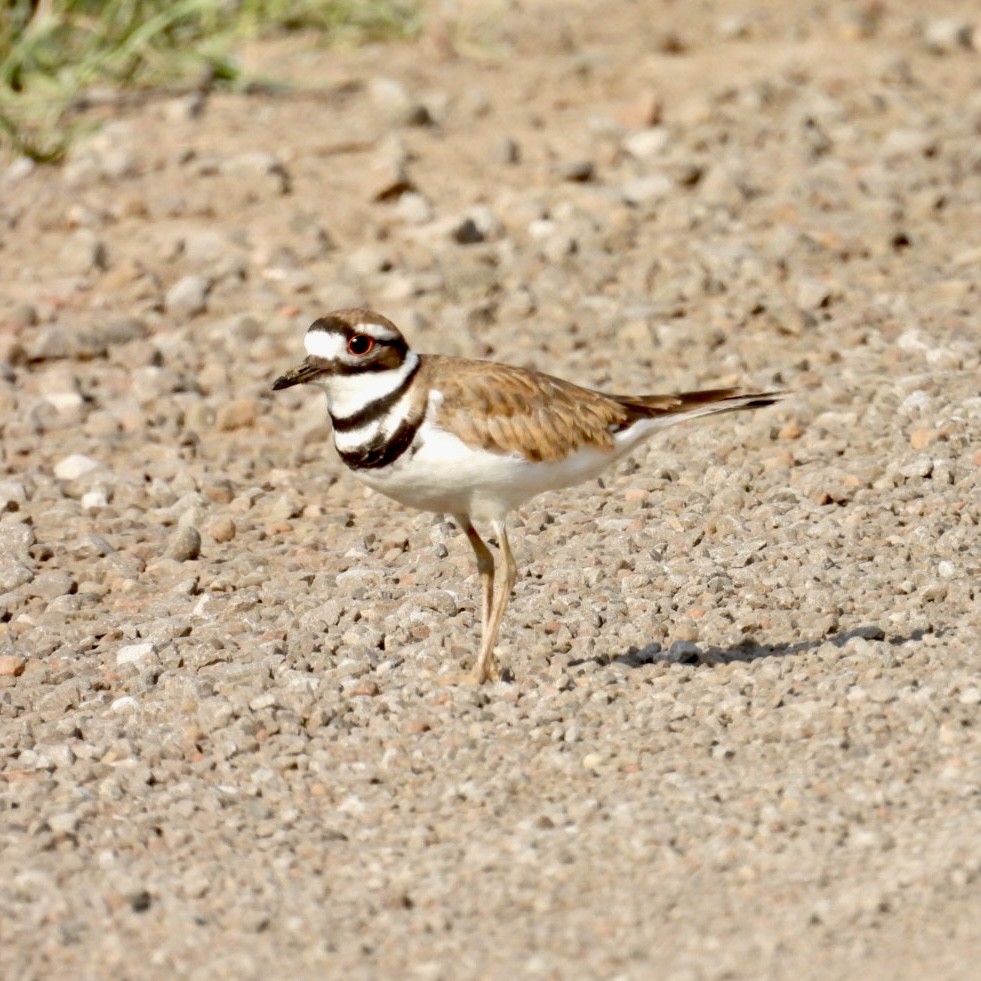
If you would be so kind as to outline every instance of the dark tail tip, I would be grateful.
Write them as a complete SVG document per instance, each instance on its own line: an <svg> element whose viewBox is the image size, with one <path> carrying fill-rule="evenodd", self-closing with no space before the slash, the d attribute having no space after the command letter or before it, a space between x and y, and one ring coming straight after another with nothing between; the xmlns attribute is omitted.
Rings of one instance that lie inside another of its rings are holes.
<svg viewBox="0 0 981 981"><path fill-rule="evenodd" d="M748 409L764 408L779 403L788 394L784 392L775 392L773 393L766 393L762 395L754 397L744 403L742 407Z"/></svg>

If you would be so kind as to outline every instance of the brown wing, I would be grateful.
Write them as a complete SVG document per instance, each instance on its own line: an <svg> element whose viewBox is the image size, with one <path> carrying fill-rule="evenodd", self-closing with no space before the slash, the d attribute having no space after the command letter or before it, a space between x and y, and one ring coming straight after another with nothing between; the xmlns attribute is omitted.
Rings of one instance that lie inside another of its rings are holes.
<svg viewBox="0 0 981 981"><path fill-rule="evenodd" d="M640 419L668 416L693 416L761 407L776 402L781 393L745 394L734 388L664 395L607 395L549 375L501 363L425 355L422 369L427 383L445 396L434 421L470 446L502 453L518 452L531 461L558 461L583 446L612 451L615 434Z"/></svg>
<svg viewBox="0 0 981 981"><path fill-rule="evenodd" d="M586 444L601 449L613 449L612 433L630 420L632 411L615 399L551 376L510 365L438 356L424 356L423 367L427 382L445 396L435 421L468 445L503 453L517 452L534 461L557 461Z"/></svg>

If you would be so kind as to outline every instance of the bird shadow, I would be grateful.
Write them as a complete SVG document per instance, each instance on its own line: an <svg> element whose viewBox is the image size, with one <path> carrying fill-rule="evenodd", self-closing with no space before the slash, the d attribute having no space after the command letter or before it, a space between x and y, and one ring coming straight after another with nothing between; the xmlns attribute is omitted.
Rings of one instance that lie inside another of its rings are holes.
<svg viewBox="0 0 981 981"><path fill-rule="evenodd" d="M570 667L591 663L603 666L614 664L632 668L639 668L659 662L677 664L711 666L735 662L748 663L759 659L784 657L816 649L828 642L842 649L851 639L858 638L874 641L884 641L895 646L919 640L929 632L941 637L943 632L930 627L915 630L906 635L887 637L885 631L877 625L863 625L816 639L779 644L762 644L749 637L734 646L701 645L688 641L678 641L664 649L657 641L640 648L632 648L623 654L612 657L601 655L570 661Z"/></svg>

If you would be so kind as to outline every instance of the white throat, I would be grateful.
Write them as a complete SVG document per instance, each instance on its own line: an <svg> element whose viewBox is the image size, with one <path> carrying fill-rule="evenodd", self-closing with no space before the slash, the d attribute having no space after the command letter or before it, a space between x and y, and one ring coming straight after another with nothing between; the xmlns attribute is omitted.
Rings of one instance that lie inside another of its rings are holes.
<svg viewBox="0 0 981 981"><path fill-rule="evenodd" d="M418 355L410 351L402 364L396 368L373 372L369 371L347 375L324 376L318 383L326 391L328 412L333 416L342 418L352 416L373 402L388 395L399 387L410 373L414 371L419 361Z"/></svg>

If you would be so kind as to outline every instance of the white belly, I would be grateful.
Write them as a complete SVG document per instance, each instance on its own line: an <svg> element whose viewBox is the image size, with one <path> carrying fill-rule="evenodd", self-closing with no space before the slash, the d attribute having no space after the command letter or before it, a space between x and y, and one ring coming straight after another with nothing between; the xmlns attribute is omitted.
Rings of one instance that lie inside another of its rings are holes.
<svg viewBox="0 0 981 981"><path fill-rule="evenodd" d="M575 484L598 476L620 454L619 449L606 453L590 448L582 449L564 460L555 462L529 462L517 454L503 455L469 447L455 436L425 422L420 429L421 445L409 449L391 466L383 469L355 471L357 477L370 487L410 507L451 514L467 514L479 521L501 520L508 512L539 493Z"/></svg>

